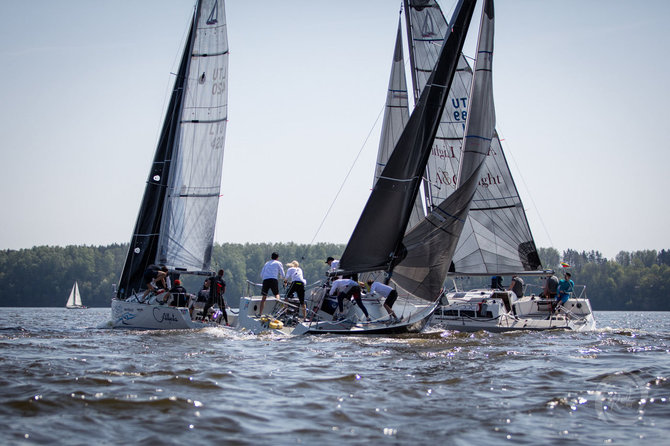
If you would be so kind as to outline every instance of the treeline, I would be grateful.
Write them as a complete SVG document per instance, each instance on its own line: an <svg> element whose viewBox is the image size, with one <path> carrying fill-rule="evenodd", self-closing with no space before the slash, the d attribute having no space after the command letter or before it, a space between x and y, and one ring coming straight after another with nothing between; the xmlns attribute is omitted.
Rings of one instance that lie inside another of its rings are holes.
<svg viewBox="0 0 670 446"><path fill-rule="evenodd" d="M108 307L113 294L113 286L118 280L127 251L128 245L115 244L106 246L72 246L62 247L42 246L29 249L0 251L0 306L51 307L64 306L74 281L78 281L84 304L91 307ZM568 249L561 254L554 248L540 248L540 256L545 267L554 269L558 276L565 269L560 262L568 263L575 283L586 285L586 292L595 310L659 310L670 311L670 250L621 252L613 259L606 259L597 251L580 252ZM326 271L325 259L330 255L338 259L344 249L344 244L323 244L308 245L289 243L267 244L226 244L215 244L211 269L225 268L228 304L236 305L240 296L246 295L250 286L252 293L258 294L259 290L246 282L260 283L260 270L273 251L278 252L282 263L298 260L309 285L323 279ZM197 292L203 281L203 277L181 277L188 291Z"/></svg>
<svg viewBox="0 0 670 446"><path fill-rule="evenodd" d="M29 249L0 251L0 307L57 307L64 306L74 282L78 282L84 305L91 307L109 307L127 252L128 245L115 244L107 246L69 246L65 247L41 246ZM227 243L214 245L211 266L213 270L224 269L227 286L226 296L230 305L237 305L240 296L247 294L248 280L256 284L262 282L259 275L262 267L274 250L280 254L279 260L284 264L294 260L298 261L304 272L305 279L311 284L324 278L327 267L325 261L328 256L340 257L345 245L323 243L311 245L301 245L293 243L271 244L235 244ZM203 282L203 277L193 276L181 276L182 281L189 292L198 292ZM251 285L253 294L260 294L260 290Z"/></svg>
<svg viewBox="0 0 670 446"><path fill-rule="evenodd" d="M631 252L621 251L612 259L605 259L599 251L583 251L567 250L561 255L553 248L539 248L540 256L544 264L559 273L563 270L571 271L574 283L586 285L586 292L594 310L670 311L670 250L644 250ZM561 266L561 261L569 265L566 269Z"/></svg>

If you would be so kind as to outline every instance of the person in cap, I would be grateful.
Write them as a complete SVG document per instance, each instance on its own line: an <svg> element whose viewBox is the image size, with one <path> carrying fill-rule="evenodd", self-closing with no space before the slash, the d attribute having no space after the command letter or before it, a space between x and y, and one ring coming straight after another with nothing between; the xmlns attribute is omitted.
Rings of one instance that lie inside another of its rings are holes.
<svg viewBox="0 0 670 446"><path fill-rule="evenodd" d="M295 293L299 300L302 318L306 318L305 293L305 289L306 281L303 276L303 271L300 267L298 262L295 260L285 265L289 266L286 272L285 284L288 284L288 289L286 293L286 298L289 299Z"/></svg>
<svg viewBox="0 0 670 446"><path fill-rule="evenodd" d="M338 269L340 261L333 258L334 257L329 256L325 262L329 267L329 271L333 271Z"/></svg>
<svg viewBox="0 0 670 446"><path fill-rule="evenodd" d="M189 307L189 296L187 295L187 291L182 285L180 279L175 279L173 287L169 291L164 298L164 302L171 306L182 307Z"/></svg>

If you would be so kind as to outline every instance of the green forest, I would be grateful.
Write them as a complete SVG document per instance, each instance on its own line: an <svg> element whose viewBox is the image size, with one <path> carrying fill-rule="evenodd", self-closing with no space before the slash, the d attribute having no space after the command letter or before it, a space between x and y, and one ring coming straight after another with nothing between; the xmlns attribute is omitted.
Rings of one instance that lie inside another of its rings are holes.
<svg viewBox="0 0 670 446"><path fill-rule="evenodd" d="M41 246L28 249L0 251L0 307L64 307L73 284L78 281L84 305L91 307L108 307L129 245L114 244L106 246ZM539 248L544 267L554 269L558 274L569 269L576 284L586 285L586 295L590 298L594 310L670 311L670 250L647 250L631 252L620 251L614 259L606 259L597 251L583 251L567 250L561 253L553 248ZM282 263L298 260L309 284L324 279L327 267L324 260L329 256L340 257L345 245L323 243L311 245L288 243L270 244L266 243L240 244L224 243L213 246L212 270L224 268L227 285L226 297L229 304L236 307L239 297L249 293L247 281L260 283L260 270L273 251L279 252ZM197 292L202 284L203 277L181 277L189 292ZM527 283L538 283L540 279L528 278ZM569 268L562 267L561 262L569 263ZM258 294L259 289L252 289L251 293Z"/></svg>

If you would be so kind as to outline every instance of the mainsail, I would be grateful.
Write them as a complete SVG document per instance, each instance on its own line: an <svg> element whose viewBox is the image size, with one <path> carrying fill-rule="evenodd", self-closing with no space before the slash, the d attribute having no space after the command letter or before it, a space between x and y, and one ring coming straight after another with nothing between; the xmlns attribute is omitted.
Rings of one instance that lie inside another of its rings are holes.
<svg viewBox="0 0 670 446"><path fill-rule="evenodd" d="M198 272L209 270L220 188L227 112L228 44L224 6L221 0L200 0L197 4L156 151L118 288L118 296L122 299L143 287L142 274L150 264L164 264L173 270Z"/></svg>
<svg viewBox="0 0 670 446"><path fill-rule="evenodd" d="M349 272L363 272L379 270L389 270L405 256L402 241L430 154L433 142L456 68L474 8L475 0L461 0L455 10L450 32L446 37L436 64L410 118L374 187L340 261L340 267Z"/></svg>
<svg viewBox="0 0 670 446"><path fill-rule="evenodd" d="M453 258L454 270L461 273L500 273L539 269L541 265L519 193L515 185L496 131L479 178L474 198ZM465 123L470 107L470 87L472 80L472 71L466 59L462 55L446 104L425 174L424 190L426 207L430 210L455 191L459 181L458 173L461 157ZM408 32L414 94L417 98L424 87L429 72L440 50L442 40L447 28L446 20L435 0L405 0L405 14Z"/></svg>

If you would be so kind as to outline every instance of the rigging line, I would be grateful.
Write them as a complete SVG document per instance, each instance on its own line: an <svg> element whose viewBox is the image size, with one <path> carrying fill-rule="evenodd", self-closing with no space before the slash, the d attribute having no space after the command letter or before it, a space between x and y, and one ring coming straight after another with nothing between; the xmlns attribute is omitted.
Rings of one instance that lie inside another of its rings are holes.
<svg viewBox="0 0 670 446"><path fill-rule="evenodd" d="M349 170L343 180L337 192L321 222L309 244L312 245L314 242L325 222L341 192L355 165L367 143L370 137L385 109L387 105L383 105L374 123L364 141Z"/></svg>
<svg viewBox="0 0 670 446"><path fill-rule="evenodd" d="M163 126L162 125L168 112L167 109L167 105L174 89L174 85L177 73L170 71L167 80L165 89L163 105L162 107L163 113L159 118L155 141L159 141ZM180 63L183 49L187 41L190 28L193 19L191 18L187 23L182 35L181 44L175 55L172 63L172 67L177 67L177 72ZM195 13L195 5L189 9L192 9Z"/></svg>
<svg viewBox="0 0 670 446"><path fill-rule="evenodd" d="M537 206L523 175L523 174L516 161L513 155L509 150L509 146L505 138L501 137L500 127L496 126L496 130L498 134L501 146L502 148L502 141L505 141L506 148L503 148L504 153L508 155L511 158L525 188L528 193L528 195L542 226L547 237L552 247L555 246Z"/></svg>

